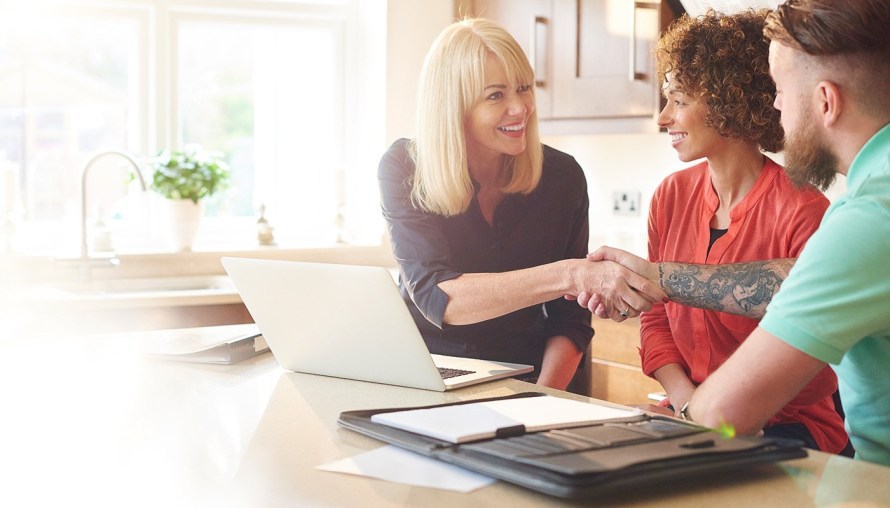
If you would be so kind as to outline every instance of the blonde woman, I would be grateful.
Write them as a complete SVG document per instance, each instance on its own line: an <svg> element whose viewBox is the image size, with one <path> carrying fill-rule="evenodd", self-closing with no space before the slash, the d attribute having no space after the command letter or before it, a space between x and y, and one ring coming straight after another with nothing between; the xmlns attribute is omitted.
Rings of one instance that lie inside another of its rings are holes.
<svg viewBox="0 0 890 508"><path fill-rule="evenodd" d="M564 389L572 379L593 335L590 312L565 298L587 290L599 291L613 304L617 319L637 315L665 296L657 286L612 262L590 263L583 259L588 249L588 196L584 173L573 157L540 143L535 112L534 74L523 52L509 33L491 21L470 18L447 27L432 45L424 64L419 85L416 139L398 139L382 157L378 172L383 214L388 223L394 256L399 264L400 290L432 353L533 364L538 384Z"/></svg>

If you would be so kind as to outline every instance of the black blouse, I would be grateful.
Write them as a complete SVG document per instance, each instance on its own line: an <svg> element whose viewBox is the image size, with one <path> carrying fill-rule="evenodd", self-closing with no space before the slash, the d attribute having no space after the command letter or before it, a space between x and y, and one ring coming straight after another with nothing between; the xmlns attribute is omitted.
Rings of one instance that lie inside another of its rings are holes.
<svg viewBox="0 0 890 508"><path fill-rule="evenodd" d="M447 296L437 285L466 273L487 273L512 271L570 258L584 258L588 249L589 222L588 213L589 201L585 177L581 168L573 157L545 145L542 177L538 188L528 195L508 195L496 209L492 226L484 219L475 197L466 213L450 217L426 213L414 207L410 200L410 183L415 167L407 152L407 139L395 141L382 158L378 170L382 211L388 225L393 251L399 266L401 293L429 348L432 353L532 364L540 371L545 341L552 336L564 335L570 338L582 352L586 351L592 337L591 313L574 302L560 298L486 321L469 325L442 325Z"/></svg>

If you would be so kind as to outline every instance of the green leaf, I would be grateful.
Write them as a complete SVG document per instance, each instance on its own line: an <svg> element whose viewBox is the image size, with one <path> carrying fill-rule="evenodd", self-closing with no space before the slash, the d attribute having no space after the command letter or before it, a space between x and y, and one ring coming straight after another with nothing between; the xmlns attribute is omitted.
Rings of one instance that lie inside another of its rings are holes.
<svg viewBox="0 0 890 508"><path fill-rule="evenodd" d="M186 149L175 151L165 150L159 153L153 168L152 183L152 188L161 195L169 199L190 199L196 203L201 199L227 187L230 174L230 169L223 159L223 154L216 152L209 152L196 145L189 145Z"/></svg>

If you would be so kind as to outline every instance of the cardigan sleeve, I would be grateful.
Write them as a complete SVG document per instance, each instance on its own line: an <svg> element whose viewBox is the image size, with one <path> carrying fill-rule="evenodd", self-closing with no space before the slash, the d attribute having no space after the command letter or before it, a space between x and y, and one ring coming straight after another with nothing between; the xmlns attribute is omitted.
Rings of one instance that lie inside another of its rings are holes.
<svg viewBox="0 0 890 508"><path fill-rule="evenodd" d="M653 377L653 373L660 368L671 363L678 363L688 371L682 356L676 345L668 320L665 304L656 303L651 310L641 315L641 336L640 353L643 372L648 376ZM658 216L660 210L663 205L662 186L658 187L651 201L648 222L648 253L650 261L656 262L661 260L661 240Z"/></svg>
<svg viewBox="0 0 890 508"><path fill-rule="evenodd" d="M393 253L399 267L401 282L412 300L424 317L436 326L441 329L448 297L438 286L440 282L458 277L462 274L454 270L450 261L449 246L434 215L423 212L413 205L410 198L410 181L414 173L414 165L407 152L407 139L400 139L392 144L380 161L378 173L382 213L387 223Z"/></svg>
<svg viewBox="0 0 890 508"><path fill-rule="evenodd" d="M545 337L565 336L572 340L579 351L586 352L594 334L592 326L592 315L590 311L574 302L561 297L544 304L547 318L545 322ZM564 259L579 258L584 258L589 250L589 199L586 179L582 170L575 160L571 159L570 164L571 172L574 176L574 182L571 186L573 190L572 198L566 201L575 204L573 223L564 255Z"/></svg>

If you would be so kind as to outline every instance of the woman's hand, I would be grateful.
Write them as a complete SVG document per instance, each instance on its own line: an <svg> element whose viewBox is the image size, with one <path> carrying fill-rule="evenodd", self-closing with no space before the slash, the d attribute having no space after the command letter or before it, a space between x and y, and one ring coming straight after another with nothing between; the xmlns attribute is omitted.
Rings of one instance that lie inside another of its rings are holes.
<svg viewBox="0 0 890 508"><path fill-rule="evenodd" d="M635 317L644 311L650 310L653 303L664 300L666 296L658 284L653 282L616 262L606 260L604 261L584 261L576 264L575 280L576 296L580 305L589 308L592 312L598 311L598 317L609 317L618 323L630 317ZM572 299L571 294L567 298Z"/></svg>
<svg viewBox="0 0 890 508"><path fill-rule="evenodd" d="M617 322L621 322L629 317L634 317L651 308L651 304L660 300L664 303L668 301L666 294L661 289L657 265L623 250L610 247L601 247L596 251L587 255L587 260L596 263L612 262L617 264L625 270L620 276L634 281L633 286L638 295L646 299L648 304L644 304L632 296L628 299L622 297L617 300L613 296L592 288L581 291L575 296L567 296L568 299L576 299L579 305L587 308L596 316L602 318L610 318ZM632 277L626 274L633 273ZM637 308L636 304L642 305Z"/></svg>

